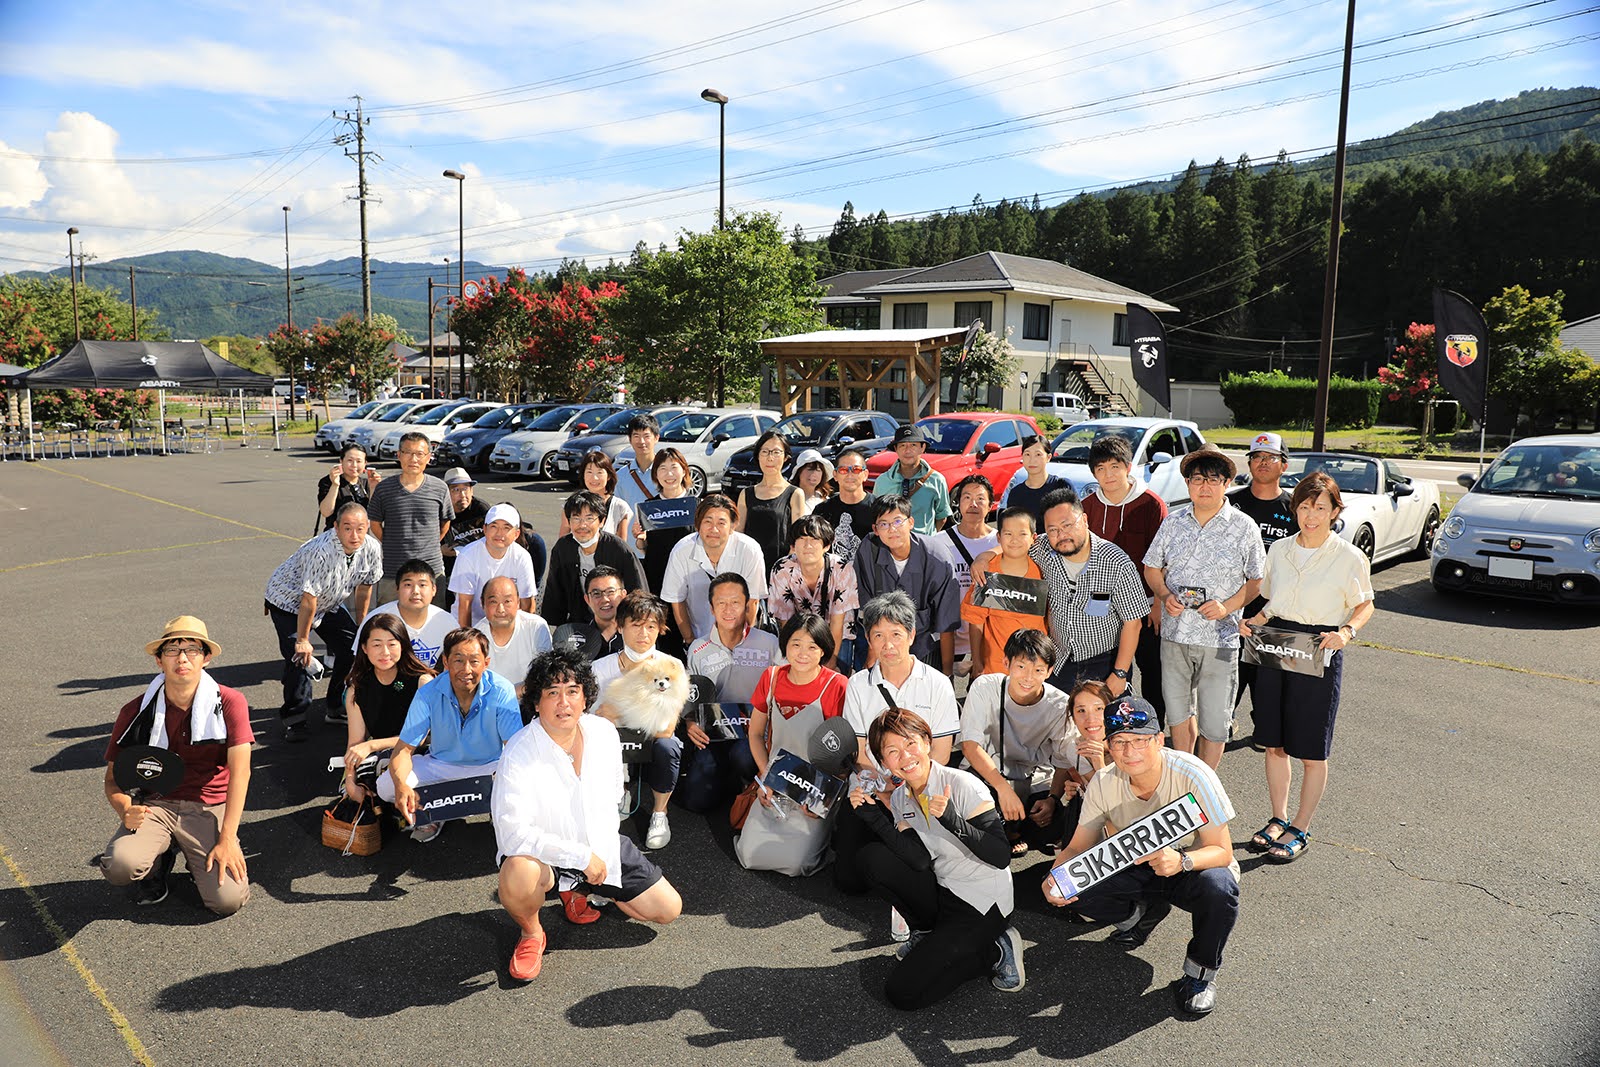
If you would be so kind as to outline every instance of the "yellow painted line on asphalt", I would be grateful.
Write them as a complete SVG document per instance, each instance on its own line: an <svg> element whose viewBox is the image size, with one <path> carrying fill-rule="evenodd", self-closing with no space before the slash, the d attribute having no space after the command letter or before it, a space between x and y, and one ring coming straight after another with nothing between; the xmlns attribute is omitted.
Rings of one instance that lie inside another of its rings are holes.
<svg viewBox="0 0 1600 1067"><path fill-rule="evenodd" d="M1355 643L1364 647L1468 665L1481 666L1527 675L1600 687L1600 680L1590 679L1492 661L1405 648L1364 640Z"/></svg>
<svg viewBox="0 0 1600 1067"><path fill-rule="evenodd" d="M199 542L144 548L109 551L79 556L48 560L0 568L0 573L8 573L28 569L95 559L137 554L160 552L261 539L267 535L257 534L255 535L231 537Z"/></svg>
<svg viewBox="0 0 1600 1067"><path fill-rule="evenodd" d="M92 479L51 466L38 468L60 476L73 478L95 486L122 493L141 499L254 531L260 534L274 536L299 543L305 539L211 513L170 501Z"/></svg>
<svg viewBox="0 0 1600 1067"><path fill-rule="evenodd" d="M105 1011L118 1031L136 1063L146 1067L154 1067L154 1062L125 1015L112 1001L107 992L84 962L66 932L52 915L43 900L5 848L0 844L0 858L28 899L42 923L55 939L61 953Z"/></svg>

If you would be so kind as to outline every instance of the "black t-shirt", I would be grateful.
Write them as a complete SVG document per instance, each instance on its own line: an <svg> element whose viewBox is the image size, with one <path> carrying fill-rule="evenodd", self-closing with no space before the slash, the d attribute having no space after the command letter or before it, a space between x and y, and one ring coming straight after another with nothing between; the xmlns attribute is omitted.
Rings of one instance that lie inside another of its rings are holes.
<svg viewBox="0 0 1600 1067"><path fill-rule="evenodd" d="M1258 499L1248 485L1228 493L1227 499L1233 506L1247 515L1258 524L1264 548L1268 548L1279 538L1298 533L1298 522L1290 506L1291 496L1290 491L1282 491L1277 498L1269 500Z"/></svg>
<svg viewBox="0 0 1600 1067"><path fill-rule="evenodd" d="M1036 532L1043 532L1042 502L1045 496L1058 489L1070 488L1070 483L1055 475L1047 475L1043 486L1037 489L1031 488L1025 482L1019 482L1012 486L1006 498L1006 507L1024 507L1034 516Z"/></svg>
<svg viewBox="0 0 1600 1067"><path fill-rule="evenodd" d="M832 496L819 503L814 510L814 514L827 520L835 529L835 541L832 551L846 562L853 560L856 548L872 531L872 513L877 500L869 493L860 501L849 505L836 496ZM840 529L842 522L848 516L848 531Z"/></svg>
<svg viewBox="0 0 1600 1067"><path fill-rule="evenodd" d="M368 673L355 687L355 699L370 738L398 736L418 687L418 677L398 674L393 683L386 685L379 682L374 674Z"/></svg>
<svg viewBox="0 0 1600 1067"><path fill-rule="evenodd" d="M463 547L483 537L484 522L488 508L481 501L474 499L463 509L454 513L447 537L449 542L458 552Z"/></svg>
<svg viewBox="0 0 1600 1067"><path fill-rule="evenodd" d="M333 512L323 519L322 529L325 531L333 528L339 508L352 501L366 507L369 500L369 483L364 475L354 483L345 482L340 474L340 486L334 503ZM325 475L317 485L317 501L319 505L329 489L333 475Z"/></svg>

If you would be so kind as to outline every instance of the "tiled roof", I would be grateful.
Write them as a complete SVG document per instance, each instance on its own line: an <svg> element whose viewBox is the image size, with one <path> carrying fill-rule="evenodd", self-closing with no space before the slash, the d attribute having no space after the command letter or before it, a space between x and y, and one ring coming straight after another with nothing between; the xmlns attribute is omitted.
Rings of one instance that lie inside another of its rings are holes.
<svg viewBox="0 0 1600 1067"><path fill-rule="evenodd" d="M910 272L871 283L854 290L851 295L859 298L934 292L1017 291L1054 297L1112 303L1138 303L1152 310L1176 312L1177 308L1146 294L1055 261L995 252L985 252L947 263ZM859 272L863 275L881 272Z"/></svg>

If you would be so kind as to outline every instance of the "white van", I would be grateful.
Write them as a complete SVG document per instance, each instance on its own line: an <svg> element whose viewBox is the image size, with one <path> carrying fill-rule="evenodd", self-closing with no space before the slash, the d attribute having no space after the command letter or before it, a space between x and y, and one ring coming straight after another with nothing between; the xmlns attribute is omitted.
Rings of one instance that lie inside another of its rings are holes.
<svg viewBox="0 0 1600 1067"><path fill-rule="evenodd" d="M1074 394L1062 392L1041 392L1034 394L1033 409L1036 415L1048 415L1056 417L1065 426L1088 420L1091 416L1080 397Z"/></svg>

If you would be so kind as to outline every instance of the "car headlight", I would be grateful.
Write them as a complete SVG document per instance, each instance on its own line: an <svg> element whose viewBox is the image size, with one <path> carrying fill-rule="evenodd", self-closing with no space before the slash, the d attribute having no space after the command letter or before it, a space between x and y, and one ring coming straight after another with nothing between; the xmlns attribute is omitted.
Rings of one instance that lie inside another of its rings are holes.
<svg viewBox="0 0 1600 1067"><path fill-rule="evenodd" d="M473 438L469 436L460 438L455 442L455 447L462 448L468 448L472 446L473 442Z"/></svg>
<svg viewBox="0 0 1600 1067"><path fill-rule="evenodd" d="M1600 528L1596 528L1585 535L1583 542L1583 546L1587 551L1594 552L1600 552Z"/></svg>
<svg viewBox="0 0 1600 1067"><path fill-rule="evenodd" d="M1466 523L1464 517L1457 515L1452 515L1444 524L1442 531L1446 536L1453 539L1459 537L1464 532Z"/></svg>

